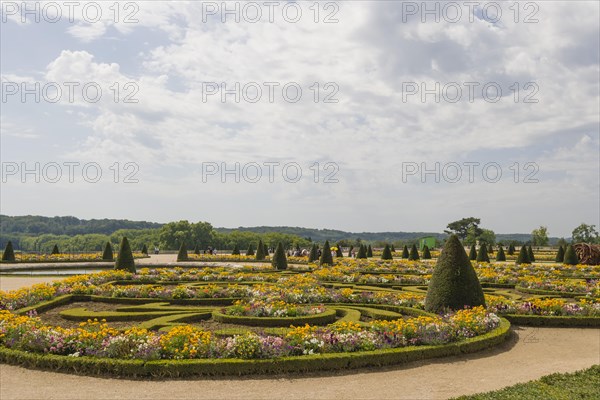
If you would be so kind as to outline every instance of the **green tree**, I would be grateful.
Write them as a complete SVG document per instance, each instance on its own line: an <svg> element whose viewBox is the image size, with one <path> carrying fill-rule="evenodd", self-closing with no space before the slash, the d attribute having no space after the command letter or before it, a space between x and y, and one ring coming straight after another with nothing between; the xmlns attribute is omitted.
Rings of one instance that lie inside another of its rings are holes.
<svg viewBox="0 0 600 400"><path fill-rule="evenodd" d="M124 270L132 273L136 273L135 263L129 242L125 236L120 243L118 255L115 264L115 270Z"/></svg>
<svg viewBox="0 0 600 400"><path fill-rule="evenodd" d="M60 252L57 244L55 244L53 248L51 253L52 255L56 255L61 254Z"/></svg>
<svg viewBox="0 0 600 400"><path fill-rule="evenodd" d="M344 258L343 257L342 247L340 243L337 244L336 257L340 258Z"/></svg>
<svg viewBox="0 0 600 400"><path fill-rule="evenodd" d="M519 254L516 261L516 264L531 264L529 257L527 248L524 246L522 246L520 250Z"/></svg>
<svg viewBox="0 0 600 400"><path fill-rule="evenodd" d="M148 254L148 249L146 244L143 244L143 246L141 252L143 254L147 256ZM108 242L107 242L108 244L110 243ZM112 249L111 250L112 252Z"/></svg>
<svg viewBox="0 0 600 400"><path fill-rule="evenodd" d="M477 255L476 261L479 262L485 262L489 263L490 261L488 253L486 244L484 243L482 243L480 247L479 251Z"/></svg>
<svg viewBox="0 0 600 400"><path fill-rule="evenodd" d="M15 256L12 241L8 241L2 256L2 261L13 262L15 261Z"/></svg>
<svg viewBox="0 0 600 400"><path fill-rule="evenodd" d="M510 243L508 249L507 254L510 255L514 255L515 251L515 248L513 243Z"/></svg>
<svg viewBox="0 0 600 400"><path fill-rule="evenodd" d="M263 260L265 260L266 257L265 252L265 248L263 243L260 239L258 244L255 258L260 261Z"/></svg>
<svg viewBox="0 0 600 400"><path fill-rule="evenodd" d="M457 235L451 235L446 242L439 258L428 287L425 303L425 307L426 311L437 313L443 312L447 309L459 310L465 307L485 306L485 300L483 291L480 283L468 257Z"/></svg>
<svg viewBox="0 0 600 400"><path fill-rule="evenodd" d="M595 225L589 225L582 223L572 231L572 239L573 243L588 243L592 244L596 243L600 243L599 233L596 230Z"/></svg>
<svg viewBox="0 0 600 400"><path fill-rule="evenodd" d="M392 243L391 248L392 253L394 253L396 250L393 244Z"/></svg>
<svg viewBox="0 0 600 400"><path fill-rule="evenodd" d="M354 248L355 247L351 245L349 248L348 253L348 257L352 257L352 252Z"/></svg>
<svg viewBox="0 0 600 400"><path fill-rule="evenodd" d="M564 260L565 252L563 247L559 245L558 250L555 258L555 262L560 263L562 263Z"/></svg>
<svg viewBox="0 0 600 400"><path fill-rule="evenodd" d="M566 251L565 251L563 263L567 265L577 265L579 261L577 255L573 246L569 244Z"/></svg>
<svg viewBox="0 0 600 400"><path fill-rule="evenodd" d="M506 261L506 256L504 252L503 247L504 246L500 245L496 257L496 261Z"/></svg>
<svg viewBox="0 0 600 400"><path fill-rule="evenodd" d="M430 259L432 258L430 250L428 246L426 245L424 245L423 250L423 259Z"/></svg>
<svg viewBox="0 0 600 400"><path fill-rule="evenodd" d="M114 260L114 256L112 247L110 242L107 241L103 252L102 259L103 260L109 261L113 261Z"/></svg>
<svg viewBox="0 0 600 400"><path fill-rule="evenodd" d="M252 244L249 244L248 249L246 253L246 256L254 256L255 254Z"/></svg>
<svg viewBox="0 0 600 400"><path fill-rule="evenodd" d="M196 255L199 255L200 253L200 249L198 244L197 243L194 247L193 253Z"/></svg>
<svg viewBox="0 0 600 400"><path fill-rule="evenodd" d="M371 245L369 244L367 248L367 256L368 258L373 257L373 253Z"/></svg>
<svg viewBox="0 0 600 400"><path fill-rule="evenodd" d="M365 245L361 244L359 248L359 250L356 256L357 259L366 259L367 257L367 250Z"/></svg>
<svg viewBox="0 0 600 400"><path fill-rule="evenodd" d="M531 246L528 246L527 250L528 252L528 257L530 262L535 262L535 257Z"/></svg>
<svg viewBox="0 0 600 400"><path fill-rule="evenodd" d="M181 242L177 257L177 262L186 261L188 261L188 256L187 249L185 243L186 242Z"/></svg>
<svg viewBox="0 0 600 400"><path fill-rule="evenodd" d="M240 250L238 245L236 244L235 243L232 253L232 255L240 255Z"/></svg>
<svg viewBox="0 0 600 400"><path fill-rule="evenodd" d="M533 230L531 234L532 236L532 244L535 246L547 246L549 241L548 235L547 232L547 227L543 226L541 226L538 228Z"/></svg>
<svg viewBox="0 0 600 400"><path fill-rule="evenodd" d="M446 233L451 234L456 234L459 238L464 240L467 236L470 228L473 232L477 238L483 231L479 228L480 220L479 218L469 217L456 221L452 222L447 225L448 230L445 230Z"/></svg>
<svg viewBox="0 0 600 400"><path fill-rule="evenodd" d="M272 267L278 270L283 270L287 269L287 260L283 245L280 241L277 245L275 252L272 259Z"/></svg>
<svg viewBox="0 0 600 400"><path fill-rule="evenodd" d="M413 260L414 261L419 260L419 254L417 248L415 244L413 244L410 251L409 256L409 260Z"/></svg>
<svg viewBox="0 0 600 400"><path fill-rule="evenodd" d="M471 260L476 260L477 258L477 251L475 245L473 244L470 249L469 258Z"/></svg>
<svg viewBox="0 0 600 400"><path fill-rule="evenodd" d="M326 265L324 264L331 266L333 265L333 258L331 252L331 250L328 239L327 241L326 239L321 256L320 263L322 265Z"/></svg>
<svg viewBox="0 0 600 400"><path fill-rule="evenodd" d="M407 245L404 245L402 256L403 259L408 259L410 255Z"/></svg>
<svg viewBox="0 0 600 400"><path fill-rule="evenodd" d="M393 256L389 245L387 244L386 244L382 253L381 259L384 260L393 260Z"/></svg>
<svg viewBox="0 0 600 400"><path fill-rule="evenodd" d="M316 243L314 243L309 254L308 262L310 263L313 262L317 261L318 257L318 248Z"/></svg>

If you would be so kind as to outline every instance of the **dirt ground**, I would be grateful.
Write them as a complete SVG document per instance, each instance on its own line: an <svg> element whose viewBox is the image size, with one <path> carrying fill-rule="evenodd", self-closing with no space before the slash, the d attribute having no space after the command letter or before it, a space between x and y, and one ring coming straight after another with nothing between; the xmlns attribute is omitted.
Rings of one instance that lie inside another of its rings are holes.
<svg viewBox="0 0 600 400"><path fill-rule="evenodd" d="M325 374L267 377L255 377L159 381L149 381L99 378L32 370L1 364L0 369L0 399L209 399L348 399L445 399L455 396L499 389L516 383L529 381L554 372L571 372L600 363L600 329L542 328L515 327L515 334L512 340L494 349L470 355L418 362L393 367ZM56 278L11 278L1 277L0 288L4 290L26 286L43 281L50 281Z"/></svg>

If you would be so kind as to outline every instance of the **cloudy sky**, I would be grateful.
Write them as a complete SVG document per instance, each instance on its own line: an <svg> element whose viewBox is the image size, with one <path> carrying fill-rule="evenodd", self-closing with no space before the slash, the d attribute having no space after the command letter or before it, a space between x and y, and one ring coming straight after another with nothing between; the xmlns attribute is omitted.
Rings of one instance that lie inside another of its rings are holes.
<svg viewBox="0 0 600 400"><path fill-rule="evenodd" d="M31 2L25 11L20 2L2 2L1 47L2 101L1 105L2 214L73 215L82 218L122 218L163 222L181 219L206 220L217 226L287 225L362 231L442 231L448 222L467 216L481 217L483 226L501 233L526 232L545 224L551 236L568 236L579 223L599 224L600 179L599 54L599 4L593 1L483 2L477 7L461 2L411 2L391 1L313 2L213 2L75 2Z"/></svg>

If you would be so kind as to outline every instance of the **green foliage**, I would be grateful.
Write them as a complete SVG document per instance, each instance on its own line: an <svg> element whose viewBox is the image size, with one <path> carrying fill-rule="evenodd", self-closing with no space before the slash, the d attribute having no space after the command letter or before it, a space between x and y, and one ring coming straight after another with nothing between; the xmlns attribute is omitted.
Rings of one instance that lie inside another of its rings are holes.
<svg viewBox="0 0 600 400"><path fill-rule="evenodd" d="M194 247L193 253L196 255L199 255L200 253L200 249L198 244L197 243Z"/></svg>
<svg viewBox="0 0 600 400"><path fill-rule="evenodd" d="M2 261L6 261L10 262L15 261L15 256L13 246L11 241L8 241L2 256Z"/></svg>
<svg viewBox="0 0 600 400"><path fill-rule="evenodd" d="M129 242L126 237L123 237L119 249L119 251L115 265L115 269L119 270L123 270L134 273L136 272L135 264L133 256Z"/></svg>
<svg viewBox="0 0 600 400"><path fill-rule="evenodd" d="M471 260L476 260L477 258L477 253L475 245L473 244L470 249L469 258Z"/></svg>
<svg viewBox="0 0 600 400"><path fill-rule="evenodd" d="M423 259L430 259L432 258L429 247L426 245L424 245L423 250Z"/></svg>
<svg viewBox="0 0 600 400"><path fill-rule="evenodd" d="M144 244L141 251L142 253L143 254L148 255L148 248L146 244Z"/></svg>
<svg viewBox="0 0 600 400"><path fill-rule="evenodd" d="M409 260L411 260L415 261L420 259L419 254L417 248L415 244L413 244L411 248L409 256Z"/></svg>
<svg viewBox="0 0 600 400"><path fill-rule="evenodd" d="M60 254L60 252L57 244L55 244L53 248L51 253L52 255L56 255Z"/></svg>
<svg viewBox="0 0 600 400"><path fill-rule="evenodd" d="M267 244L265 244L267 243L263 244L263 247L265 256L268 255L269 255L269 250Z"/></svg>
<svg viewBox="0 0 600 400"><path fill-rule="evenodd" d="M348 257L352 257L352 252L354 248L354 246L350 246L348 252Z"/></svg>
<svg viewBox="0 0 600 400"><path fill-rule="evenodd" d="M182 241L178 252L177 259L178 262L184 261L188 261L188 255L186 246L185 241Z"/></svg>
<svg viewBox="0 0 600 400"><path fill-rule="evenodd" d="M112 261L114 260L114 256L112 247L110 243L111 242L106 242L102 257L103 260Z"/></svg>
<svg viewBox="0 0 600 400"><path fill-rule="evenodd" d="M367 250L365 245L361 244L357 253L356 256L357 259L366 259L367 257Z"/></svg>
<svg viewBox="0 0 600 400"><path fill-rule="evenodd" d="M573 246L569 244L566 250L564 255L564 259L563 263L569 265L577 265L579 261L577 255Z"/></svg>
<svg viewBox="0 0 600 400"><path fill-rule="evenodd" d="M503 247L504 246L500 245L496 257L496 261L506 261L506 256L504 252Z"/></svg>
<svg viewBox="0 0 600 400"><path fill-rule="evenodd" d="M248 248L246 252L246 256L254 256L255 254L254 249L252 245L253 244L249 244Z"/></svg>
<svg viewBox="0 0 600 400"><path fill-rule="evenodd" d="M190 223L188 220L182 220L177 222L171 222L163 226L160 230L159 236L162 246L166 249L177 249L181 243L199 243L205 245L213 242L214 233L212 225L207 222Z"/></svg>
<svg viewBox="0 0 600 400"><path fill-rule="evenodd" d="M333 259L329 242L326 239L321 256L320 263L320 265L327 265L332 266L333 264Z"/></svg>
<svg viewBox="0 0 600 400"><path fill-rule="evenodd" d="M263 243L260 239L257 248L255 259L260 261L265 260L266 257L265 252L265 248Z"/></svg>
<svg viewBox="0 0 600 400"><path fill-rule="evenodd" d="M407 245L404 245L402 256L403 259L408 259L410 254L409 255L409 251Z"/></svg>
<svg viewBox="0 0 600 400"><path fill-rule="evenodd" d="M448 308L455 310L461 309L467 306L473 307L482 305L485 306L484 294L481 286L474 269L457 235L453 235L448 238L445 244L436 266L429 284L425 302L425 307L426 311L438 313L443 311Z"/></svg>
<svg viewBox="0 0 600 400"><path fill-rule="evenodd" d="M485 262L489 263L490 261L488 253L486 244L484 243L482 243L480 247L479 251L477 255L476 261L481 262Z"/></svg>
<svg viewBox="0 0 600 400"><path fill-rule="evenodd" d="M283 245L280 241L277 246L274 254L272 260L272 265L275 269L279 270L283 270L287 269L287 258L284 250Z"/></svg>
<svg viewBox="0 0 600 400"><path fill-rule="evenodd" d="M236 243L233 249L232 254L233 255L240 255L240 250L238 245Z"/></svg>
<svg viewBox="0 0 600 400"><path fill-rule="evenodd" d="M595 226L596 225L589 225L582 223L576 228L572 232L572 237L573 243L588 243L592 244L596 243L596 244L600 243L600 238Z"/></svg>
<svg viewBox="0 0 600 400"><path fill-rule="evenodd" d="M559 246L556 257L555 258L555 262L560 263L562 263L564 260L565 252L563 247L561 246Z"/></svg>
<svg viewBox="0 0 600 400"><path fill-rule="evenodd" d="M456 234L459 238L464 239L466 238L470 230L474 232L475 237L477 237L483 232L479 227L480 222L481 222L479 218L469 217L456 221L452 222L447 225L448 230L445 230L446 233L451 234Z"/></svg>
<svg viewBox="0 0 600 400"><path fill-rule="evenodd" d="M314 243L309 254L308 260L309 264L310 262L314 262L318 260L318 248L316 243Z"/></svg>
<svg viewBox="0 0 600 400"><path fill-rule="evenodd" d="M381 259L384 260L392 260L393 258L393 256L389 245L386 244L382 253Z"/></svg>
<svg viewBox="0 0 600 400"><path fill-rule="evenodd" d="M337 244L336 257L343 258L343 256L342 247L340 243Z"/></svg>
<svg viewBox="0 0 600 400"><path fill-rule="evenodd" d="M516 264L530 264L531 262L529 258L528 252L525 246L522 246L520 250L519 254L516 261Z"/></svg>
<svg viewBox="0 0 600 400"><path fill-rule="evenodd" d="M391 251L393 252L397 251L396 250L393 244L391 246Z"/></svg>
<svg viewBox="0 0 600 400"><path fill-rule="evenodd" d="M367 248L367 256L368 258L373 257L373 253L371 245L369 244Z"/></svg>
<svg viewBox="0 0 600 400"><path fill-rule="evenodd" d="M533 245L538 246L547 246L549 241L548 235L547 232L547 227L543 226L541 226L538 228L533 230L531 234L532 236L532 241Z"/></svg>
<svg viewBox="0 0 600 400"><path fill-rule="evenodd" d="M510 255L514 255L515 251L515 249L514 244L510 243L508 249L507 254Z"/></svg>
<svg viewBox="0 0 600 400"><path fill-rule="evenodd" d="M527 250L528 254L528 259L529 257L530 262L535 262L535 257L531 246L528 246Z"/></svg>

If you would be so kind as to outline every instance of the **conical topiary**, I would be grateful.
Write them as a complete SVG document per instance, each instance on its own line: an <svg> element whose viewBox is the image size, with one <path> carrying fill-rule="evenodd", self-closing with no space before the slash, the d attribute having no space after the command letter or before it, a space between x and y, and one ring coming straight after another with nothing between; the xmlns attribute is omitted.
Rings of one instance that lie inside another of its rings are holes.
<svg viewBox="0 0 600 400"><path fill-rule="evenodd" d="M562 263L564 260L565 253L563 247L561 246L559 246L557 254L555 258L555 262L560 263Z"/></svg>
<svg viewBox="0 0 600 400"><path fill-rule="evenodd" d="M147 256L148 254L148 248L146 244L144 244L142 248L141 253Z"/></svg>
<svg viewBox="0 0 600 400"><path fill-rule="evenodd" d="M55 244L52 250L51 254L54 255L60 254L59 248L58 248L57 244Z"/></svg>
<svg viewBox="0 0 600 400"><path fill-rule="evenodd" d="M525 246L522 246L519 253L518 258L517 256L516 264L530 264L531 262L529 259L528 252Z"/></svg>
<svg viewBox="0 0 600 400"><path fill-rule="evenodd" d="M318 248L316 244L313 244L313 245L309 254L308 261L309 263L317 261L318 257Z"/></svg>
<svg viewBox="0 0 600 400"><path fill-rule="evenodd" d="M423 259L430 259L432 258L430 250L428 246L426 245L424 245L423 250Z"/></svg>
<svg viewBox="0 0 600 400"><path fill-rule="evenodd" d="M425 309L430 312L440 313L447 309L458 310L466 307L485 306L485 300L483 291L474 269L460 241L456 235L451 235L446 242L438 260L428 287L425 303Z"/></svg>
<svg viewBox="0 0 600 400"><path fill-rule="evenodd" d="M404 245L402 256L403 259L408 259L409 257L409 251L407 245Z"/></svg>
<svg viewBox="0 0 600 400"><path fill-rule="evenodd" d="M326 265L332 266L333 264L333 258L331 253L331 249L328 240L326 240L321 256L320 263L320 265L328 264Z"/></svg>
<svg viewBox="0 0 600 400"><path fill-rule="evenodd" d="M107 242L104 249L102 257L102 260L111 261L115 260L114 259L114 256L112 247L110 243L111 242Z"/></svg>
<svg viewBox="0 0 600 400"><path fill-rule="evenodd" d="M485 262L489 263L490 261L488 253L486 244L484 242L480 247L479 251L477 255L476 261L479 262Z"/></svg>
<svg viewBox="0 0 600 400"><path fill-rule="evenodd" d="M528 255L530 262L535 262L535 259L533 251L531 246L528 246L527 252L528 250Z"/></svg>
<svg viewBox="0 0 600 400"><path fill-rule="evenodd" d="M354 248L354 246L350 246L348 252L348 257L352 257L352 252Z"/></svg>
<svg viewBox="0 0 600 400"><path fill-rule="evenodd" d="M488 248L487 249L489 254L493 254L493 247L494 246L490 245L486 247Z"/></svg>
<svg viewBox="0 0 600 400"><path fill-rule="evenodd" d="M261 239L259 241L256 252L255 259L261 261L265 259L266 257L265 252L265 248Z"/></svg>
<svg viewBox="0 0 600 400"><path fill-rule="evenodd" d="M392 243L391 248L392 253L394 253L396 250L393 244Z"/></svg>
<svg viewBox="0 0 600 400"><path fill-rule="evenodd" d="M371 245L369 244L367 248L367 257L373 257L373 253Z"/></svg>
<svg viewBox="0 0 600 400"><path fill-rule="evenodd" d="M513 244L511 243L508 248L507 254L510 255L514 255L515 251L515 248Z"/></svg>
<svg viewBox="0 0 600 400"><path fill-rule="evenodd" d="M577 255L573 246L569 244L564 254L564 258L563 263L569 265L577 265L579 261Z"/></svg>
<svg viewBox="0 0 600 400"><path fill-rule="evenodd" d="M240 250L238 245L237 242L234 246L234 248L232 252L232 255L240 255Z"/></svg>
<svg viewBox="0 0 600 400"><path fill-rule="evenodd" d="M249 244L248 251L247 249L246 256L254 256L255 254L252 244Z"/></svg>
<svg viewBox="0 0 600 400"><path fill-rule="evenodd" d="M184 261L188 261L188 256L187 249L185 243L185 241L182 241L179 250L177 257L177 261L179 262Z"/></svg>
<svg viewBox="0 0 600 400"><path fill-rule="evenodd" d="M409 256L409 260L413 260L414 261L419 260L419 254L417 248L415 244L413 244L411 248Z"/></svg>
<svg viewBox="0 0 600 400"><path fill-rule="evenodd" d="M2 261L13 262L15 261L15 256L13 246L11 241L8 241L2 256Z"/></svg>
<svg viewBox="0 0 600 400"><path fill-rule="evenodd" d="M135 264L133 256L130 245L126 237L123 237L119 249L118 255L115 264L115 269L120 270L124 270L132 273L136 272Z"/></svg>
<svg viewBox="0 0 600 400"><path fill-rule="evenodd" d="M393 256L389 245L387 244L386 244L382 253L381 259L384 260L392 260L393 258Z"/></svg>
<svg viewBox="0 0 600 400"><path fill-rule="evenodd" d="M339 243L337 244L336 257L343 258L343 254L341 245Z"/></svg>
<svg viewBox="0 0 600 400"><path fill-rule="evenodd" d="M269 249L266 243L264 244L263 245L265 257L269 255Z"/></svg>
<svg viewBox="0 0 600 400"><path fill-rule="evenodd" d="M476 260L477 258L477 251L475 245L472 245L470 249L469 258L471 260Z"/></svg>
<svg viewBox="0 0 600 400"><path fill-rule="evenodd" d="M279 242L277 246L274 254L272 260L272 267L278 270L283 270L287 269L287 260L285 252L283 246L281 242Z"/></svg>
<svg viewBox="0 0 600 400"><path fill-rule="evenodd" d="M500 245L496 256L496 261L506 261L506 256L504 252L503 247L504 246Z"/></svg>
<svg viewBox="0 0 600 400"><path fill-rule="evenodd" d="M366 246L361 244L359 248L359 250L356 256L357 259L366 259L367 257L367 251Z"/></svg>

